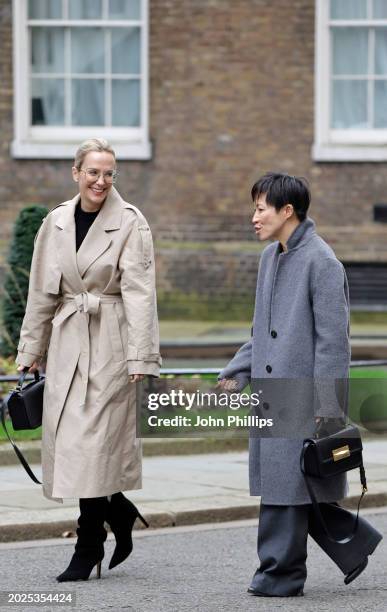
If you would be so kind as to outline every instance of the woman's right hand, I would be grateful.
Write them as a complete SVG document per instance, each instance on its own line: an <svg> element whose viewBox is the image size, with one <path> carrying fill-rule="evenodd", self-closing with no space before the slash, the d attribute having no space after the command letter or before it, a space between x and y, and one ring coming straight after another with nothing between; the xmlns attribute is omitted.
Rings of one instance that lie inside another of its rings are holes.
<svg viewBox="0 0 387 612"><path fill-rule="evenodd" d="M38 370L39 366L39 361L34 361L32 365L29 367L28 371L29 373L33 373ZM27 366L20 365L17 369L18 372L22 372Z"/></svg>
<svg viewBox="0 0 387 612"><path fill-rule="evenodd" d="M217 382L216 388L220 388L225 390L228 391L233 391L237 389L238 387L238 382L234 379L230 379L224 378Z"/></svg>

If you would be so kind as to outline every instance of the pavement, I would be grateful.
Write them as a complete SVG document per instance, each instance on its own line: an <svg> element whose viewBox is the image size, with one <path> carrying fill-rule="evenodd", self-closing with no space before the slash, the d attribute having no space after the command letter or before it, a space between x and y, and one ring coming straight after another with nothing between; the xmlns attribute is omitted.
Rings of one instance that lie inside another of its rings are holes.
<svg viewBox="0 0 387 612"><path fill-rule="evenodd" d="M143 457L143 489L126 493L155 528L218 522L257 517L259 498L248 496L248 460L247 449L237 452L231 452ZM78 512L78 500L67 500L62 504L45 499L42 494L41 487L30 480L20 465L0 466L0 542L56 537L61 537L65 531L74 532ZM364 499L363 507L379 507L387 504L387 438L364 439L364 454L369 490ZM358 469L349 472L349 496L344 503L349 507L355 507L359 498L360 488ZM40 465L32 465L33 469L39 478Z"/></svg>
<svg viewBox="0 0 387 612"><path fill-rule="evenodd" d="M246 592L253 574L258 564L256 549L257 520L141 531L134 534L134 550L128 559L110 572L107 567L114 548L114 541L110 536L105 544L105 557L102 563L102 577L97 581L94 570L88 581L57 584L55 577L65 569L73 552L74 540L59 540L19 543L0 544L1 590L0 609L21 608L12 604L9 608L4 605L10 593L49 594L71 596L72 606L23 605L22 610L33 612L63 609L74 609L78 611L175 612L248 612L280 610L287 612L386 612L387 576L387 507L363 512L367 520L385 536L369 560L368 568L349 586L343 585L343 576L336 566L322 551L313 540L309 538L307 565L308 575L304 589L304 597L290 598L256 598Z"/></svg>
<svg viewBox="0 0 387 612"><path fill-rule="evenodd" d="M248 444L246 438L238 437L227 437L221 438L203 437L181 438L147 438L142 440L143 450L143 456L148 457L171 455L183 455L203 453L210 453L246 450ZM22 451L24 456L30 464L37 464L41 462L41 440L32 440L30 441L16 441L17 445ZM10 443L6 442L0 442L0 467L19 464L19 461Z"/></svg>

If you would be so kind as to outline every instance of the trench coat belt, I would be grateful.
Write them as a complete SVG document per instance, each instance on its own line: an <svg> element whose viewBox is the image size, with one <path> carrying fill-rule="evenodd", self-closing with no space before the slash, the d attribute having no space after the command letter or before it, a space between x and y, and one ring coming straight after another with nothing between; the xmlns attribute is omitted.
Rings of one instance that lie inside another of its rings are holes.
<svg viewBox="0 0 387 612"><path fill-rule="evenodd" d="M93 294L89 292L83 292L78 294L66 294L61 297L59 301L64 305L53 319L52 323L54 327L58 327L67 319L76 313L77 319L77 338L75 339L77 356L77 363L81 376L81 381L78 396L78 400L81 405L85 403L87 395L90 360L90 345L89 328L88 324L90 315L94 315L98 313L101 303L114 304L118 302L122 302L122 297L120 294L116 295ZM117 320L113 312L108 312L108 319L112 319L113 323Z"/></svg>
<svg viewBox="0 0 387 612"><path fill-rule="evenodd" d="M76 312L84 313L88 315L97 314L101 304L107 303L112 304L123 301L120 294L101 294L97 295L89 292L83 292L78 294L66 294L61 297L59 301L63 306L58 314L53 319L52 324L55 328L60 325L69 317Z"/></svg>

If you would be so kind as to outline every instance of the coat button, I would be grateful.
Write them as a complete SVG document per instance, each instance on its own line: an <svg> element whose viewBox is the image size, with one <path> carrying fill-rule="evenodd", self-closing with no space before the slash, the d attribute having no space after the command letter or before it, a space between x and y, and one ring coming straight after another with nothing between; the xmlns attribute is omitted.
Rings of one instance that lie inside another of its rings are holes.
<svg viewBox="0 0 387 612"><path fill-rule="evenodd" d="M268 410L270 407L269 403L267 402L263 402L263 404L262 405L264 410Z"/></svg>
<svg viewBox="0 0 387 612"><path fill-rule="evenodd" d="M271 331L271 336L272 338L276 338L277 336L277 332L274 330Z"/></svg>
<svg viewBox="0 0 387 612"><path fill-rule="evenodd" d="M266 371L269 373L273 372L272 371L272 367L269 365L266 366Z"/></svg>

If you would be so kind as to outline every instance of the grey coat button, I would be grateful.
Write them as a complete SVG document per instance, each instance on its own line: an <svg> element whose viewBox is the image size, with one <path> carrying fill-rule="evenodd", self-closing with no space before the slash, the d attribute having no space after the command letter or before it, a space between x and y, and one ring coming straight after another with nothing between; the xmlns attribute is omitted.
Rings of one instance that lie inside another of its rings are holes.
<svg viewBox="0 0 387 612"><path fill-rule="evenodd" d="M270 365L266 365L266 371L269 373L273 372L272 371L272 367Z"/></svg>
<svg viewBox="0 0 387 612"><path fill-rule="evenodd" d="M277 336L277 332L274 330L271 331L271 336L272 338L276 338Z"/></svg>

